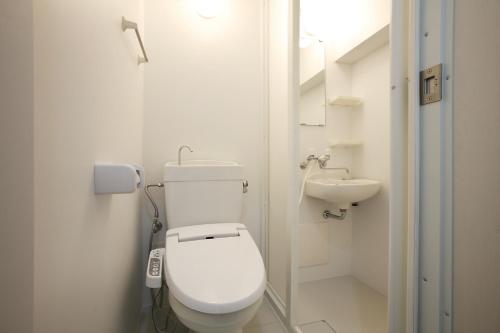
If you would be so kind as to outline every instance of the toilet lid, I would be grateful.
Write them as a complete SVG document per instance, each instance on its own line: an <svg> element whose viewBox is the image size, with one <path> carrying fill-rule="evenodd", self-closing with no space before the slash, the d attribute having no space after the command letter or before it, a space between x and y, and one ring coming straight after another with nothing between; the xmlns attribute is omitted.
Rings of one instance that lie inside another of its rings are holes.
<svg viewBox="0 0 500 333"><path fill-rule="evenodd" d="M221 314L235 312L247 307L256 302L264 293L266 286L265 268L259 251L253 240L243 224L229 223L198 225L172 229L167 232L165 262L165 272L167 283L172 294L176 299L187 307L200 312L212 314Z"/></svg>

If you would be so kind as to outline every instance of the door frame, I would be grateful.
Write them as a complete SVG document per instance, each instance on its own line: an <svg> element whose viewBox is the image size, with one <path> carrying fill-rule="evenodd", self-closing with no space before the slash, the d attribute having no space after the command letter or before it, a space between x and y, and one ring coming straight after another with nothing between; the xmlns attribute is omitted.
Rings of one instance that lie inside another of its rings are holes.
<svg viewBox="0 0 500 333"><path fill-rule="evenodd" d="M410 188L408 242L407 316L406 333L418 333L424 322L426 327L433 326L433 331L444 333L452 333L452 306L453 222L453 120L454 12L454 0L410 0L411 13L409 41L413 50L409 55L409 130L409 174ZM442 102L421 106L419 96L420 91L419 80L420 70L438 63L443 63ZM435 219L430 220L428 212L424 211L422 200L430 191L439 193L439 202L435 208ZM439 224L437 229L439 236L436 242L431 242L435 255L429 255L428 251L422 252L430 243L422 243L428 233L437 230L428 230L430 225L435 224L437 219ZM431 298L422 296L422 282L427 274L434 275L434 282L430 277L428 284L435 284L435 291ZM438 176L433 180L436 185L430 188L426 184L426 171L432 168L439 171ZM425 158L429 151L439 147L439 159L431 160ZM437 130L431 131L427 129L432 122L438 123ZM430 112L436 113L429 123ZM431 274L429 267L434 267L436 271ZM425 312L418 310L425 307Z"/></svg>
<svg viewBox="0 0 500 333"><path fill-rule="evenodd" d="M403 1L392 0L391 21L390 29L391 39L391 144L391 165L390 251L389 286L389 313L388 324L390 333L400 333L405 331L407 313L406 309L408 289L407 282L407 276L411 275L408 265L408 260L411 255L408 250L408 202L410 195L415 190L408 181L409 151L410 144L408 114L410 105L408 101L408 71L408 54L413 53L415 44L407 42L410 29L410 17L416 15L415 8L410 5L410 0ZM299 20L300 0L289 0L289 29L292 33L289 37L289 70L290 84L289 88L290 100L289 144L293 147L297 147L300 137L298 125L298 101L300 94L299 83ZM296 244L299 219L293 217L288 221L291 226L289 231L290 249L288 300L286 306L286 323L290 332L301 333L297 320L296 310L298 287L298 267L297 262L298 250ZM290 151L292 165L297 165L299 161L298 152ZM291 192L298 193L299 185L296 180L291 179ZM409 140L399 140L403 136ZM291 210L298 210L298 205Z"/></svg>

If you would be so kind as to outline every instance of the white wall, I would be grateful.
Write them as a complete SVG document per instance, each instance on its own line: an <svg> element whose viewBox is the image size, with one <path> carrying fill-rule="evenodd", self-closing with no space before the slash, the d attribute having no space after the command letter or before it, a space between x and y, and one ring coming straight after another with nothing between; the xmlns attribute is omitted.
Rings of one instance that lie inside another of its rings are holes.
<svg viewBox="0 0 500 333"><path fill-rule="evenodd" d="M319 72L325 69L325 63L324 52L325 54L324 43L316 41L309 46L305 48L300 48L300 66L299 70L300 82L301 84L305 82L310 79Z"/></svg>
<svg viewBox="0 0 500 333"><path fill-rule="evenodd" d="M453 126L453 161L454 167L453 184L454 190L453 253L453 318L454 332L459 333L471 332L486 333L500 332L500 241L500 220L499 216L500 196L500 177L498 173L500 169L500 115L498 106L500 105L500 68L497 63L500 58L500 39L491 37L499 30L498 17L500 10L500 2L493 0L476 1L456 0L455 5L455 62ZM470 82L481 82L476 85Z"/></svg>
<svg viewBox="0 0 500 333"><path fill-rule="evenodd" d="M382 187L379 193L371 199L361 203L352 209L352 221L353 225L352 240L352 274L357 278L376 290L387 296L388 278L389 229L389 197L390 159L390 132L389 83L390 67L389 47L388 45L374 52L352 66L352 93L363 98L364 104L355 114L355 120L363 146L353 154L353 175L381 181Z"/></svg>
<svg viewBox="0 0 500 333"><path fill-rule="evenodd" d="M146 43L151 61L145 69L144 160L148 183L162 181L163 165L168 161L177 160L177 150L180 145L188 144L194 149L194 153L184 152L184 159L212 159L237 161L244 166L244 177L250 182L249 191L245 196L243 219L254 239L259 245L263 210L262 205L264 165L263 142L264 138L263 91L262 1L228 0L223 11L217 18L205 19L197 14L192 0L175 1L152 0L146 2L145 12L146 28ZM164 197L162 193L155 195L160 205L164 206ZM145 229L149 230L150 220L143 221Z"/></svg>
<svg viewBox="0 0 500 333"><path fill-rule="evenodd" d="M388 0L350 0L352 1L336 0L330 1L326 0L328 3L329 9L325 11L325 15L329 18L330 29L340 32L335 34L334 38L336 45L335 47L339 55L345 54L349 50L360 43L375 32L379 30L390 21L391 7L391 2ZM332 37L329 33L326 37Z"/></svg>
<svg viewBox="0 0 500 333"><path fill-rule="evenodd" d="M33 26L32 22L33 6L32 0L0 1L0 161L0 170L3 189L0 193L0 261L1 265L0 304L0 332L23 333L32 332L33 320L33 207L34 199L32 190L34 181L33 176Z"/></svg>
<svg viewBox="0 0 500 333"><path fill-rule="evenodd" d="M137 66L138 45L133 32L122 33L120 24L122 15L137 21L143 27L142 0L110 1L89 0L73 1L43 0L35 2L34 12L35 52L35 259L35 332L83 332L110 333L137 332L139 326L141 279L143 275L140 258L142 250L139 216L139 194L111 195L93 195L93 161L142 163L142 98L143 92L142 67Z"/></svg>

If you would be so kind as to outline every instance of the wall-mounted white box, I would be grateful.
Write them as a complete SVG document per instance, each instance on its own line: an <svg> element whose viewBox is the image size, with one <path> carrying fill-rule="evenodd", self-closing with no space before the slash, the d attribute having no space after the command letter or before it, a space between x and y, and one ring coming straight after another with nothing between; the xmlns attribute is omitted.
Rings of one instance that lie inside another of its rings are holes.
<svg viewBox="0 0 500 333"><path fill-rule="evenodd" d="M94 168L94 188L96 194L109 194L132 193L144 186L144 168L141 166L130 164L95 163Z"/></svg>

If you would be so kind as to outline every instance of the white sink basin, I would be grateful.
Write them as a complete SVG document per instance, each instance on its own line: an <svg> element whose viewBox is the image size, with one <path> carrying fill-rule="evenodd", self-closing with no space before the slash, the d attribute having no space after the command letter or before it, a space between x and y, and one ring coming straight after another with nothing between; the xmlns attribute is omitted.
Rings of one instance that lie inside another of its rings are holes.
<svg viewBox="0 0 500 333"><path fill-rule="evenodd" d="M305 191L306 195L329 202L335 203L342 209L346 209L350 207L351 203L359 202L367 199L375 195L380 190L381 184L379 181L364 179L350 179L346 180L340 179L336 179L330 176L321 174L309 176L306 182Z"/></svg>
<svg viewBox="0 0 500 333"><path fill-rule="evenodd" d="M209 160L183 160L180 166L177 161L166 163L164 169L164 181L180 181L211 180L238 180L242 179L243 173L243 167L236 162Z"/></svg>

